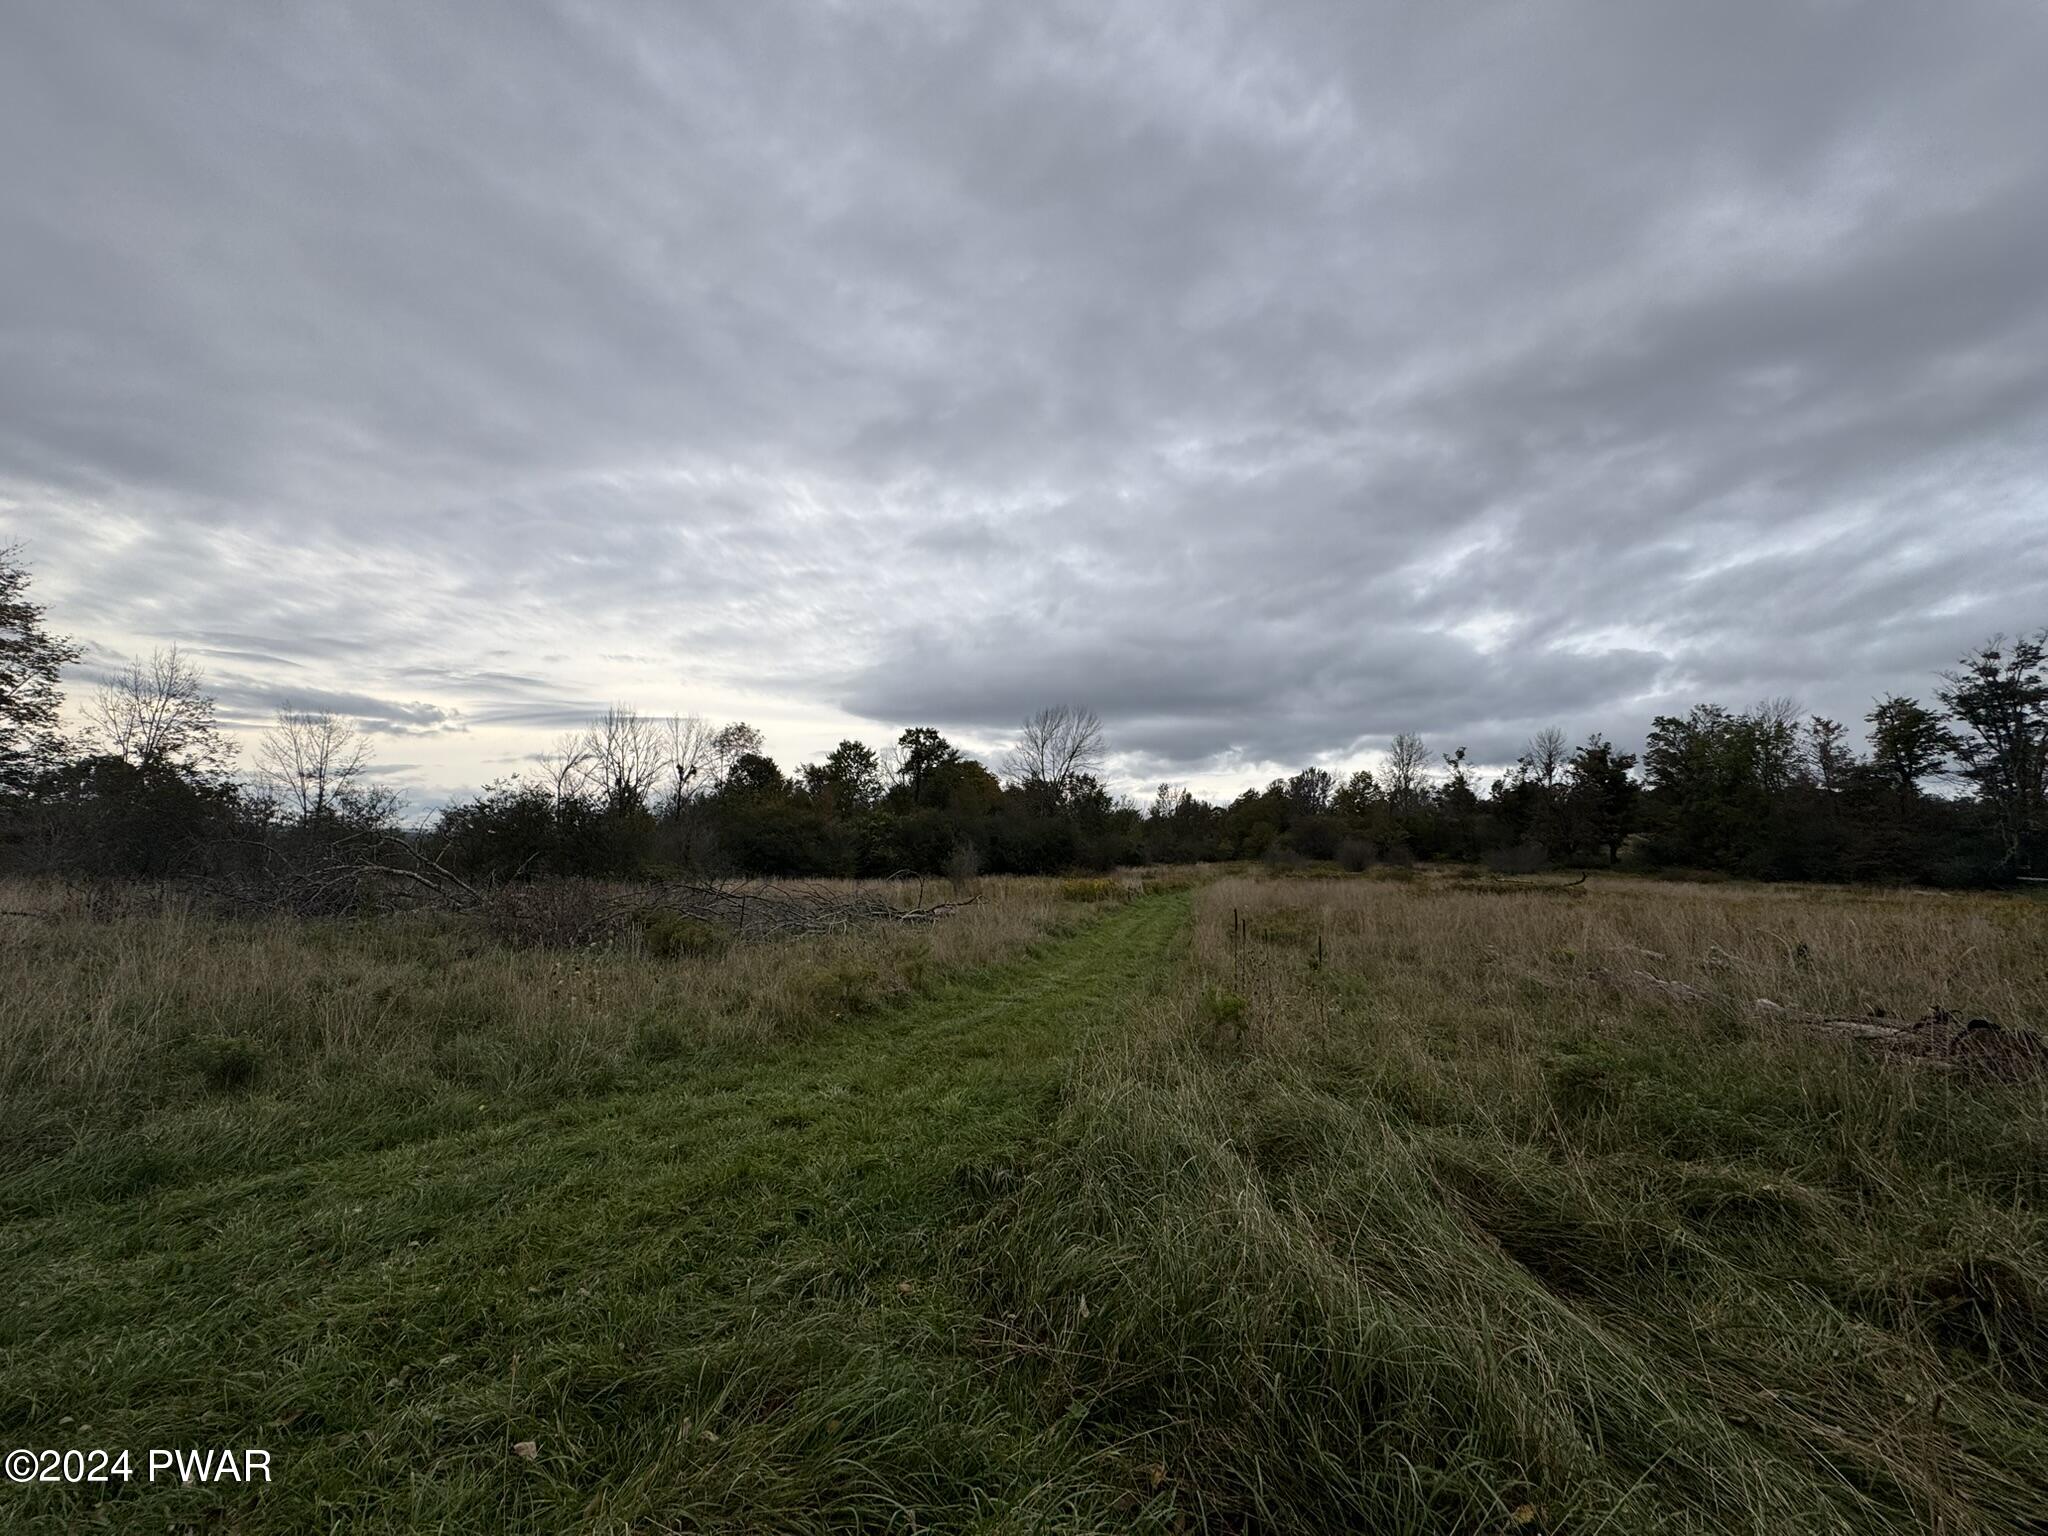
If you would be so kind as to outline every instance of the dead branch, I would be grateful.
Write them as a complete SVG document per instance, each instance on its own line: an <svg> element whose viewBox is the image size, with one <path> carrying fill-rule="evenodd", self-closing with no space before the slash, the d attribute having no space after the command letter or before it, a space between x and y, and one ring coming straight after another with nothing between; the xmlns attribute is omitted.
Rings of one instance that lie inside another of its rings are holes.
<svg viewBox="0 0 2048 1536"><path fill-rule="evenodd" d="M1961 1018L1939 1005L1908 1025L1878 1014L1857 1018L1832 1017L1790 1009L1769 999L1756 999L1752 1006L1762 1016L1828 1034L1860 1041L1923 1065L1947 1069L1965 1065L1995 1076L2011 1077L2048 1069L2048 1043L2029 1030L2007 1030L1986 1017Z"/></svg>
<svg viewBox="0 0 2048 1536"><path fill-rule="evenodd" d="M2048 1070L2048 1042L2029 1030L2007 1030L1985 1017L1962 1018L1939 1006L1911 1023L1902 1023L1880 1012L1858 1017L1831 1016L1792 1008L1767 998L1755 998L1748 1007L1755 1016L1822 1036L1854 1041L1934 1071L1966 1067L2003 1078ZM1599 969L1586 973L1593 979L1612 986L1650 993L1670 1001L1697 1007L1725 1006L1729 1000L1716 998L1692 986L1637 969L1621 972Z"/></svg>
<svg viewBox="0 0 2048 1536"><path fill-rule="evenodd" d="M907 908L897 906L876 893L831 891L814 884L768 885L726 885L671 881L626 893L617 900L621 914L644 918L662 912L732 928L746 936L766 938L842 932L860 926L884 923L928 924L976 902L978 897Z"/></svg>
<svg viewBox="0 0 2048 1536"><path fill-rule="evenodd" d="M1626 972L1614 972L1597 968L1586 972L1591 979L1615 986L1650 992L1675 1001L1699 1004L1710 1004L1713 1000L1706 994L1686 984L1667 980L1642 969L1632 969Z"/></svg>

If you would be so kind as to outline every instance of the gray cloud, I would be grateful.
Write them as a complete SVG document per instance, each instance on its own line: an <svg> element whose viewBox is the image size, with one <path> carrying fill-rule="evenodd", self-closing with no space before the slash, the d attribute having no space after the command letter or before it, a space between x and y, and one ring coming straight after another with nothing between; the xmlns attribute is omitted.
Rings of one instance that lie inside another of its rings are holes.
<svg viewBox="0 0 2048 1536"><path fill-rule="evenodd" d="M1293 4L771 7L529 6L492 15L454 4L250 11L86 3L10 9L1 57L0 518L26 537L56 618L109 658L176 639L206 658L224 702L254 719L286 695L406 735L422 783L461 784L612 700L766 718L786 759L916 720L992 741L1037 703L1071 696L1102 709L1133 780L1347 759L1405 728L1497 758L1549 721L1632 738L1656 709L1784 693L1851 718L1880 690L1914 688L1983 633L2048 622L2048 95L2048 15L2006 0L1879 14L1831 3L1453 8Z"/></svg>

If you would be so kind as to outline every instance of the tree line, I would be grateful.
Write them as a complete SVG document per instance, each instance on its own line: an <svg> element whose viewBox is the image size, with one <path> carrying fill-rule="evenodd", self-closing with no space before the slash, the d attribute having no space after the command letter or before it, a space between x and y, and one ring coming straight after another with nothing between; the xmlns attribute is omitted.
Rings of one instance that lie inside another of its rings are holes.
<svg viewBox="0 0 2048 1536"><path fill-rule="evenodd" d="M60 730L61 674L80 648L46 629L17 550L0 548L0 856L12 868L151 877L204 874L404 837L461 875L500 880L719 873L776 877L1059 872L1145 862L1330 860L1351 868L1424 859L1481 860L1508 872L1565 864L1697 867L1759 878L1983 883L2042 870L2048 851L2048 636L1988 641L1942 675L1930 702L1895 694L1873 702L1859 745L1848 727L1774 699L1740 712L1709 703L1652 721L1639 756L1595 734L1576 746L1556 727L1537 734L1512 766L1482 782L1463 748L1436 753L1412 732L1394 736L1378 769L1338 777L1314 765L1218 804L1166 783L1143 805L1112 795L1101 780L1106 750L1102 720L1084 707L1053 705L1025 720L1016 744L993 769L925 725L906 728L883 750L847 739L822 758L785 773L753 726L616 708L535 756L534 766L406 828L397 798L377 783L366 737L348 719L284 705L241 767L197 668L175 648L132 663L85 700L76 740Z"/></svg>

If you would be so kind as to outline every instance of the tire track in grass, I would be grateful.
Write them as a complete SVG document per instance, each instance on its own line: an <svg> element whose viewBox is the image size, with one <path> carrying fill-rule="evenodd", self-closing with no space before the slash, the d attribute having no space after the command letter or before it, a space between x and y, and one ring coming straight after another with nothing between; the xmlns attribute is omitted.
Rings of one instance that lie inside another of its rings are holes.
<svg viewBox="0 0 2048 1536"><path fill-rule="evenodd" d="M945 1225L960 1212L959 1174L1005 1160L1042 1123L1079 1041L1114 1022L1170 964L1190 906L1186 892L1146 897L1040 952L866 1022L609 1099L388 1150L203 1186L0 1234L0 1280L16 1299L0 1331L0 1425L18 1442L52 1443L66 1417L102 1445L233 1444L271 1448L282 1475L264 1490L137 1489L135 1518L181 1520L229 1509L237 1531L325 1529L341 1510L367 1529L610 1529L674 1516L678 1500L724 1500L734 1528L803 1528L796 1515L841 1498L926 1506L1011 1479L1022 1492L1060 1484L1069 1435L1002 1398L971 1352L976 1316L943 1274ZM867 1424L857 1477L818 1448L850 1422ZM92 1502L55 1490L28 1491L63 1526ZM507 1452L526 1439L547 1448L531 1461Z"/></svg>

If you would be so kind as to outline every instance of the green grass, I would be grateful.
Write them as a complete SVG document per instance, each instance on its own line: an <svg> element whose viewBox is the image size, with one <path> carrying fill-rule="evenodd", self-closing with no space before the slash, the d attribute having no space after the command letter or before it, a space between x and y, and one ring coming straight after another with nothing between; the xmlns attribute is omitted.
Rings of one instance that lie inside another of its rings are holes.
<svg viewBox="0 0 2048 1536"><path fill-rule="evenodd" d="M177 930L213 968L156 1021L182 974L144 928L38 939L26 958L66 1002L18 1026L45 1042L83 1005L91 1062L12 1060L34 1123L0 1167L0 1445L256 1445L273 1451L278 1481L262 1489L0 1490L0 1528L469 1531L1347 1531L1572 1536L2042 1531L2048 1514L2048 1082L1922 1069L1799 1030L1753 1008L1908 1015L1936 1001L2018 1026L2048 1018L2048 937L2039 905L1974 897L1601 880L1568 892L1420 872L1410 879L1233 877L1115 902L1071 903L1050 883L984 932L721 955L451 956L445 935L313 928L268 934L258 948L300 972L244 978L234 932ZM320 1012L337 973L410 992L406 1016L365 1034L268 1023L252 996ZM473 1104L434 1034L447 1018L490 1091ZM576 964L545 1010L511 1004Z"/></svg>
<svg viewBox="0 0 2048 1536"><path fill-rule="evenodd" d="M1800 891L1673 892L1656 906L1619 884L1577 897L1468 891L1434 878L1409 888L1373 882L1227 881L1199 894L1191 967L1177 990L1091 1056L1040 1159L977 1236L988 1311L1053 1412L1081 1416L1103 1444L1141 1436L1166 1488L1198 1528L1418 1532L2023 1532L2048 1519L2048 1100L2040 1077L2007 1084L1921 1070L1756 1020L1747 1003L1762 994L1817 1008L1860 995L1898 1011L1933 988L1958 1006L2039 1020L2048 997L2048 953L2037 911L1998 903ZM1701 1004L1645 997L1602 978L1648 964L1698 980Z"/></svg>
<svg viewBox="0 0 2048 1536"><path fill-rule="evenodd" d="M66 1445L258 1445L272 1450L277 1481L256 1491L134 1487L116 1502L40 1489L0 1491L8 1527L190 1522L242 1530L629 1530L1026 1529L1076 1513L1088 1524L1118 1508L1117 1469L1074 1424L1041 1421L979 1351L977 1298L961 1289L953 1239L1013 1177L1023 1143L1054 1113L1069 1051L1165 978L1187 897L1166 894L1113 912L1085 932L911 1005L772 1050L743 1049L677 1066L661 1084L360 1154L320 1153L263 1174L193 1180L0 1227L0 1277L11 1299L0 1329L0 1442Z"/></svg>

